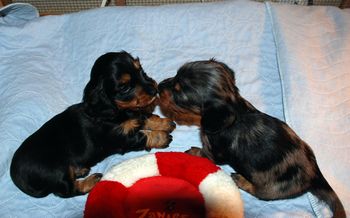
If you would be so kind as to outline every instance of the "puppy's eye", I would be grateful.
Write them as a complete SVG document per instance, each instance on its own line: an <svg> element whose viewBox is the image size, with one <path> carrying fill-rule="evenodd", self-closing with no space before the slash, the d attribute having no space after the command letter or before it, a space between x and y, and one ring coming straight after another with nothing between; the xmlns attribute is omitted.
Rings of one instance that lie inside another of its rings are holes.
<svg viewBox="0 0 350 218"><path fill-rule="evenodd" d="M130 85L128 84L121 84L118 88L118 92L123 93L128 93L131 89Z"/></svg>

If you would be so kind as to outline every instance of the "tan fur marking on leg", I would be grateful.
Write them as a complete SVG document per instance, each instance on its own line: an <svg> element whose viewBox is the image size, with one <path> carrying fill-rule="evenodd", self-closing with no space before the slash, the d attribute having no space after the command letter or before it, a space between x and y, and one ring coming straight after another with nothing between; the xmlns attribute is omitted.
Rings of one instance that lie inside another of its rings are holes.
<svg viewBox="0 0 350 218"><path fill-rule="evenodd" d="M172 120L168 118L162 118L156 115L153 115L147 119L143 127L144 130L155 130L171 132L175 129L175 125L172 125Z"/></svg>
<svg viewBox="0 0 350 218"><path fill-rule="evenodd" d="M185 151L185 153L195 156L200 157L204 157L202 156L202 152L201 148L195 147L191 147L189 150Z"/></svg>
<svg viewBox="0 0 350 218"><path fill-rule="evenodd" d="M146 135L147 139L146 147L151 148L163 148L167 147L170 142L170 138L168 133L164 131L159 131L141 130L141 132L142 132Z"/></svg>
<svg viewBox="0 0 350 218"><path fill-rule="evenodd" d="M136 119L132 119L128 120L120 124L121 130L122 128L122 133L126 135L133 131L135 130L133 129L140 127L140 124L138 120Z"/></svg>
<svg viewBox="0 0 350 218"><path fill-rule="evenodd" d="M82 180L76 180L74 183L75 190L76 190L80 193L85 194L83 193L88 193L95 185L101 179L102 175L98 173L96 173L87 177L86 179Z"/></svg>
<svg viewBox="0 0 350 218"><path fill-rule="evenodd" d="M243 177L242 175L235 173L231 175L231 176L235 182L238 187L243 190L255 196L256 194L256 190L254 185Z"/></svg>

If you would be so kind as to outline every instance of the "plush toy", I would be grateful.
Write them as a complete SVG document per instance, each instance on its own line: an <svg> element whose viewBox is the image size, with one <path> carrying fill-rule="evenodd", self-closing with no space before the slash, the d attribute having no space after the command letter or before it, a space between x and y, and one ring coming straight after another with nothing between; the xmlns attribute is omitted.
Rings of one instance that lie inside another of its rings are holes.
<svg viewBox="0 0 350 218"><path fill-rule="evenodd" d="M85 218L101 218L105 217L116 218L227 218L243 217L243 205L238 189L230 176L213 163L206 159L178 152L159 152L154 154L150 154L125 161L111 168L89 194L86 204L84 214Z"/></svg>

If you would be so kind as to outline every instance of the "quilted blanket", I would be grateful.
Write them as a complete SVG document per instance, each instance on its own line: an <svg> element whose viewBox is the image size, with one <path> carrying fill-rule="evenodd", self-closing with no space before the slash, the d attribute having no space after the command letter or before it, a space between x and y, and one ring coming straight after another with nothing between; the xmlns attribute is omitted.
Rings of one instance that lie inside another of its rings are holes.
<svg viewBox="0 0 350 218"><path fill-rule="evenodd" d="M177 69L186 62L214 58L227 63L236 73L237 84L243 96L254 104L258 109L287 122L314 150L320 167L326 177L340 197L349 215L350 213L349 161L347 157L350 150L350 26L350 11L325 6L309 7L245 1L225 1L212 3L173 5L150 7L110 7L57 16L39 17L36 8L27 4L14 4L0 9L0 199L0 217L83 217L86 196L63 199L52 195L39 199L27 196L15 187L9 175L9 167L13 153L24 140L50 118L70 105L81 101L83 89L88 81L91 68L96 58L107 52L124 50L139 57L145 71L158 82L175 74ZM273 201L262 201L242 191L246 217L330 217L330 211L309 193L293 199ZM195 126L178 126L173 135L173 141L165 151L183 151L192 146L200 147L199 131ZM91 171L104 173L113 165L127 159L146 154L146 152L131 152L124 155L113 155L95 166ZM229 166L221 166L226 172L233 172Z"/></svg>

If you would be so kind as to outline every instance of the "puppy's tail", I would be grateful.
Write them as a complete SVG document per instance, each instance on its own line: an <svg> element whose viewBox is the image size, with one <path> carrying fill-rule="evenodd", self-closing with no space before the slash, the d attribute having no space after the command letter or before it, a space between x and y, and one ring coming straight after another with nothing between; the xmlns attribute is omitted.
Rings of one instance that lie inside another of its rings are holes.
<svg viewBox="0 0 350 218"><path fill-rule="evenodd" d="M321 172L319 171L318 177L313 180L312 185L309 191L313 194L319 199L326 203L330 208L333 213L333 217L336 218L346 218L346 214L343 206L340 200L337 195L323 176Z"/></svg>

